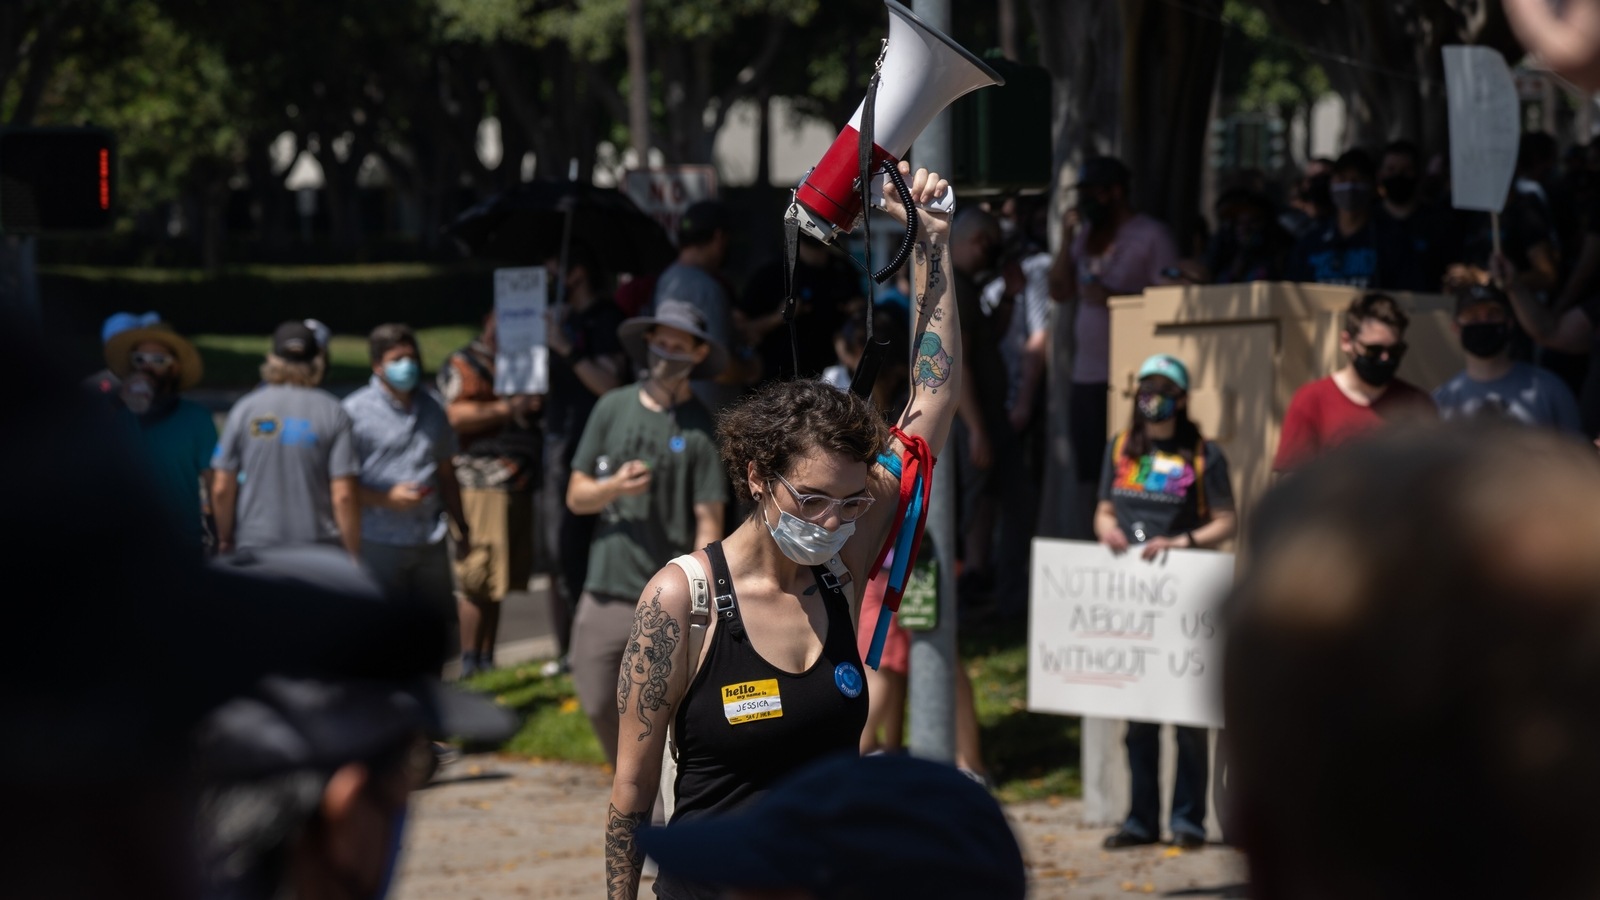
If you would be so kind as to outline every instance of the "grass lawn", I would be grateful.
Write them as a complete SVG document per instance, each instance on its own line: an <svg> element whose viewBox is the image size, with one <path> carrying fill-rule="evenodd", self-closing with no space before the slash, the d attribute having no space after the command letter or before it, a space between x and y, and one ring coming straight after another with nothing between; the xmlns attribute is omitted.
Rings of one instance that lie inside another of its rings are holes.
<svg viewBox="0 0 1600 900"><path fill-rule="evenodd" d="M1009 802L1051 796L1081 795L1078 718L1030 713L1025 709L1026 639L1020 626L1005 630L980 630L963 637L963 660L972 679L983 745L983 754L1000 799ZM557 759L602 765L605 759L575 696L570 677L543 678L537 662L480 675L464 683L466 687L489 694L523 718L522 727L503 750L539 759Z"/></svg>
<svg viewBox="0 0 1600 900"><path fill-rule="evenodd" d="M192 337L203 358L205 368L204 387L251 387L259 381L259 368L270 345L270 335L232 335L205 334ZM371 373L367 340L365 335L334 334L330 348L330 369L324 381L329 384L364 383ZM463 346L477 334L478 325L450 325L418 329L417 334L425 372L431 375L451 352Z"/></svg>

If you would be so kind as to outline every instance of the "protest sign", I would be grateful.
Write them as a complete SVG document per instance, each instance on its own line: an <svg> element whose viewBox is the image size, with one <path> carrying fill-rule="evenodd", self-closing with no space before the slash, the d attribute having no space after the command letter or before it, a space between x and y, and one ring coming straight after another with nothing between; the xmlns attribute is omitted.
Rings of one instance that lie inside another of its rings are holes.
<svg viewBox="0 0 1600 900"><path fill-rule="evenodd" d="M1234 558L1230 553L1174 549L1152 561L1141 560L1137 545L1119 556L1098 543L1037 539L1033 542L1028 670L1028 708L1033 711L1222 728L1220 680L1221 649L1219 607L1233 580Z"/></svg>
<svg viewBox="0 0 1600 900"><path fill-rule="evenodd" d="M494 274L497 349L494 391L501 396L546 393L548 388L548 352L546 342L546 270L542 267L498 268Z"/></svg>
<svg viewBox="0 0 1600 900"><path fill-rule="evenodd" d="M707 165L681 165L675 166L628 170L624 177L623 190L642 211L658 221L676 244L679 221L690 205L701 200L708 200L717 198L717 173L715 167Z"/></svg>
<svg viewBox="0 0 1600 900"><path fill-rule="evenodd" d="M1515 171L1521 131L1520 104L1513 78L1501 53L1489 47L1456 45L1442 47L1447 95L1448 123L1451 158L1452 203L1456 208L1497 213L1503 209Z"/></svg>

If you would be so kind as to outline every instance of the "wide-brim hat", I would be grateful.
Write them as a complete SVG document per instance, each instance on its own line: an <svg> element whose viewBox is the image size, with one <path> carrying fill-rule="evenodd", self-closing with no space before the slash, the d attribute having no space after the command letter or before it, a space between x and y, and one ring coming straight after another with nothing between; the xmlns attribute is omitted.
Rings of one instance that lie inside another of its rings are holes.
<svg viewBox="0 0 1600 900"><path fill-rule="evenodd" d="M127 378L132 372L131 352L141 343L152 342L163 344L172 350L178 361L180 369L179 390L186 390L198 384L203 377L203 361L196 347L167 324L158 322L153 324L119 332L104 344L106 366L120 378Z"/></svg>
<svg viewBox="0 0 1600 900"><path fill-rule="evenodd" d="M711 353L689 373L691 379L702 380L714 378L725 369L728 361L728 350L707 332L704 314L688 301L664 300L658 304L654 315L636 317L624 321L618 328L618 338L624 349L638 366L648 365L648 359L646 334L655 326L668 326L688 333L709 345Z"/></svg>

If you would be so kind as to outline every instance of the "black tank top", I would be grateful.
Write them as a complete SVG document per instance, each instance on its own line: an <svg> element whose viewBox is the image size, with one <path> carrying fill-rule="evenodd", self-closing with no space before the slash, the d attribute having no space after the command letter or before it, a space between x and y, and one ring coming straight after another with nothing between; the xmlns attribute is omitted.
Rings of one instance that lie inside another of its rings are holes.
<svg viewBox="0 0 1600 900"><path fill-rule="evenodd" d="M764 660L748 641L720 542L705 548L711 565L713 608L717 623L711 646L678 711L674 724L679 766L673 824L727 813L756 799L786 775L812 761L840 752L857 752L868 713L868 697L847 603L841 590L819 574L818 581L828 620L822 655L805 673L787 673ZM702 892L663 873L655 886L658 897L680 900L717 897L716 892Z"/></svg>

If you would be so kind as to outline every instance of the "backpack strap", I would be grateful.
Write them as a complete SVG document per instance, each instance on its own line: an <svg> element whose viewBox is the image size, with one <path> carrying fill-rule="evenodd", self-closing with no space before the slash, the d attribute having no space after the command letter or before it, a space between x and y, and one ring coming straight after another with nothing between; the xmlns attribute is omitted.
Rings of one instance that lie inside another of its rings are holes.
<svg viewBox="0 0 1600 900"><path fill-rule="evenodd" d="M811 567L817 588L826 596L844 605L851 616L853 624L860 613L855 606L852 593L845 590L851 586L853 577L836 554L821 565Z"/></svg>
<svg viewBox="0 0 1600 900"><path fill-rule="evenodd" d="M1203 523L1209 521L1209 512L1205 490L1205 468L1206 440L1202 437L1197 440L1194 458L1194 465L1197 494L1197 513L1199 520Z"/></svg>
<svg viewBox="0 0 1600 900"><path fill-rule="evenodd" d="M692 554L685 554L670 560L668 565L676 565L684 572L690 587L690 617L688 647L688 683L692 684L697 671L709 621L711 600L710 583L704 568ZM670 761L676 762L677 752L674 736L674 715L668 724L667 757Z"/></svg>

